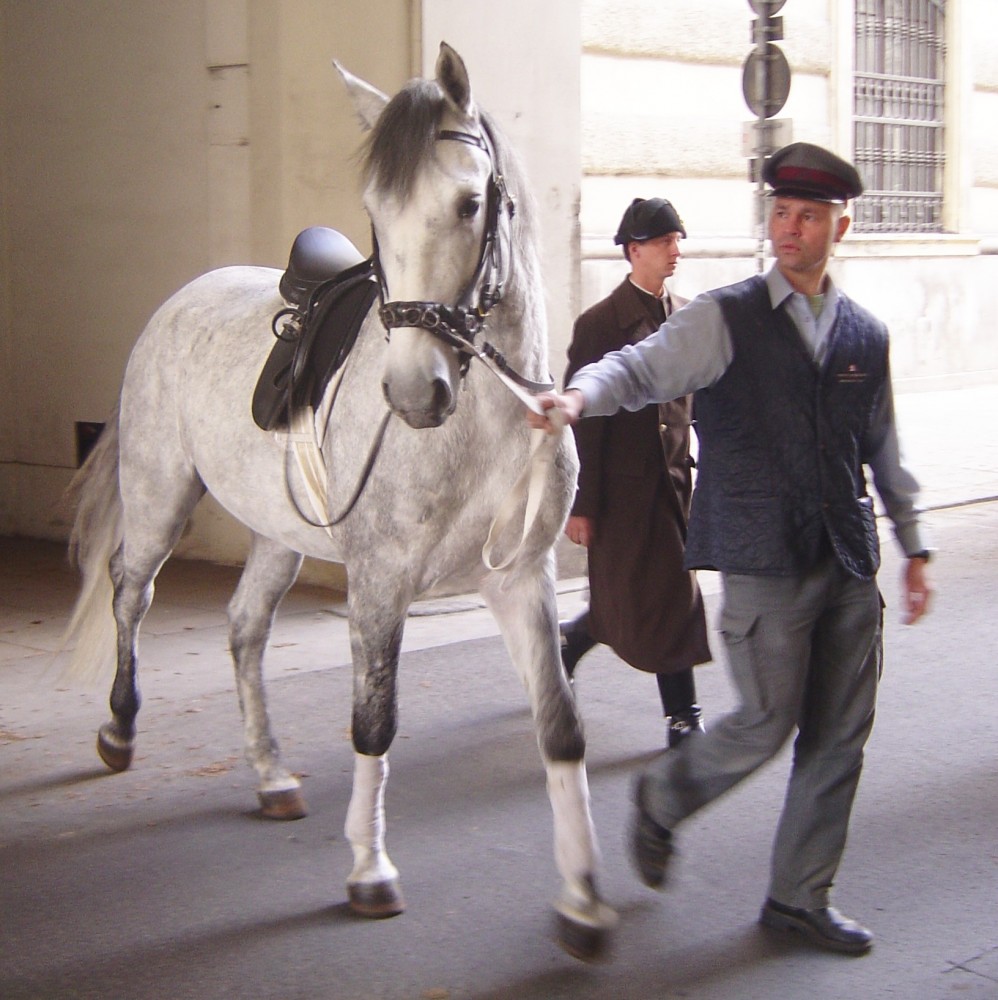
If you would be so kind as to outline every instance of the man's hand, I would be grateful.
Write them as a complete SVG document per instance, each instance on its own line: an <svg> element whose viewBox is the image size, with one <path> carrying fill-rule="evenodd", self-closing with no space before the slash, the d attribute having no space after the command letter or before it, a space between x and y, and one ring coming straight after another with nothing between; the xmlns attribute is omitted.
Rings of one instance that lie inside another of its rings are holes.
<svg viewBox="0 0 998 1000"><path fill-rule="evenodd" d="M565 529L566 536L574 543L588 548L591 544L595 537L595 523L593 519L588 517L573 515L568 518Z"/></svg>
<svg viewBox="0 0 998 1000"><path fill-rule="evenodd" d="M527 409L527 420L531 427L554 433L559 431L563 425L574 425L580 418L584 403L582 393L576 389L569 389L565 393L549 392L542 393L534 398L544 412L540 413ZM556 425L547 412L551 410L557 410L562 417L561 426Z"/></svg>
<svg viewBox="0 0 998 1000"><path fill-rule="evenodd" d="M903 580L905 611L902 621L907 625L915 624L929 609L930 602L934 592L934 588L928 579L926 571L926 560L920 557L915 557L907 559Z"/></svg>

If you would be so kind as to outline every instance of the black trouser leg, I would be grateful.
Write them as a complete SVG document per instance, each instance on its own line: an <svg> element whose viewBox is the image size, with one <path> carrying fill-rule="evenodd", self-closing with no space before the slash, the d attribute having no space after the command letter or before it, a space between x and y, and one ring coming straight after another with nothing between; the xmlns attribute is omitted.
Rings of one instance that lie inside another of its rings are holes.
<svg viewBox="0 0 998 1000"><path fill-rule="evenodd" d="M694 706L696 699L695 684L692 667L682 671L674 673L658 673L656 676L663 709L666 716L674 716L688 711Z"/></svg>
<svg viewBox="0 0 998 1000"><path fill-rule="evenodd" d="M561 636L561 651L563 663L569 678L573 676L576 665L583 655L595 646L596 642L591 636L589 630L589 612L587 608L573 619L558 624Z"/></svg>
<svg viewBox="0 0 998 1000"><path fill-rule="evenodd" d="M669 720L668 745L674 747L691 732L703 730L701 709L696 703L696 693L692 667L676 673L660 673L656 675L664 713Z"/></svg>

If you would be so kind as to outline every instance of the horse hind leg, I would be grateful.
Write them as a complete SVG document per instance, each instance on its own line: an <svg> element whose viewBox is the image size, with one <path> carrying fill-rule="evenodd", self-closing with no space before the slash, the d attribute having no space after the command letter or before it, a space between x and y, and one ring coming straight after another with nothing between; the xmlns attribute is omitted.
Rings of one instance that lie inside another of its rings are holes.
<svg viewBox="0 0 998 1000"><path fill-rule="evenodd" d="M175 545L188 518L205 491L201 481L193 477L178 486L173 497L161 496L161 503L154 512L143 511L141 517L124 518L123 540L111 558L109 568L113 590L112 608L117 630L116 670L110 696L111 719L100 727L97 740L98 755L109 768L118 772L128 769L132 763L136 738L135 721L142 703L137 678L139 630L153 599L155 577Z"/></svg>
<svg viewBox="0 0 998 1000"><path fill-rule="evenodd" d="M277 607L298 575L302 561L300 554L262 536L254 535L249 555L238 586L229 606L230 646L234 662L238 696L244 724L245 752L247 760L257 773L259 781L258 795L263 815L269 818L285 820L298 819L308 814L300 789L300 782L282 763L278 744L272 733L263 684L262 663Z"/></svg>
<svg viewBox="0 0 998 1000"><path fill-rule="evenodd" d="M121 772L129 768L133 760L136 737L135 721L141 704L141 698L137 682L137 645L140 625L151 603L154 590L154 570L145 579L137 578L133 574L125 581L123 543L112 557L109 567L113 586L112 608L117 629L117 665L109 700L112 717L98 729L97 750L101 759L112 771Z"/></svg>

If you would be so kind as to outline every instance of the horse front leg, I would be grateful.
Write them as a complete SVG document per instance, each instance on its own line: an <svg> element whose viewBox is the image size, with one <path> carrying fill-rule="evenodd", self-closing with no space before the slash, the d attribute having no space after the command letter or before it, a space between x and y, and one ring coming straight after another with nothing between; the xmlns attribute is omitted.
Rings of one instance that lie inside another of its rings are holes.
<svg viewBox="0 0 998 1000"><path fill-rule="evenodd" d="M376 919L399 915L405 908L398 872L385 850L385 821L384 798L389 770L387 754L374 757L356 752L352 793L344 829L353 851L354 864L347 881L349 903L353 911L362 916Z"/></svg>
<svg viewBox="0 0 998 1000"><path fill-rule="evenodd" d="M263 815L271 819L292 820L307 816L307 808L300 789L300 781L283 765L277 742L272 733L264 690L262 663L277 607L296 578L302 562L301 555L272 540L254 534L250 551L239 583L228 608L231 653L234 661L237 689L244 725L245 756L259 778L258 797Z"/></svg>
<svg viewBox="0 0 998 1000"><path fill-rule="evenodd" d="M598 895L597 878L600 855L590 807L590 798L584 757L585 743L581 718L561 662L558 632L553 557L549 555L540 566L515 568L507 573L490 575L481 591L500 626L509 654L528 693L553 812L555 861L563 882L556 904L558 943L573 956L587 961L604 957L618 916Z"/></svg>
<svg viewBox="0 0 998 1000"><path fill-rule="evenodd" d="M388 856L385 846L386 827L384 801L389 768L387 755L397 729L397 672L405 613L404 608L389 612L377 603L385 597L370 592L365 599L362 585L351 580L349 599L351 645L354 670L352 737L355 754L353 785L344 831L353 851L353 867L347 881L349 903L354 912L369 918L383 918L400 914L405 908L398 872Z"/></svg>
<svg viewBox="0 0 998 1000"><path fill-rule="evenodd" d="M557 935L559 943L570 955L585 961L602 959L608 950L612 931L618 922L616 912L602 900L598 892L596 876L600 860L595 830L591 817L587 772L584 760L552 760L542 752L547 775L547 787L554 818L554 836L556 864L563 880L561 891L554 904L558 920Z"/></svg>

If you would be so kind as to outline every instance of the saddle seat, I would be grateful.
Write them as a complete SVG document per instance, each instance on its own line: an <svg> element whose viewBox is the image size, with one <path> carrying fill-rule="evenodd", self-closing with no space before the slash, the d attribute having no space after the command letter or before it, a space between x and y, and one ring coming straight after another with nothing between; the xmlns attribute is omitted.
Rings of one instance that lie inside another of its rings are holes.
<svg viewBox="0 0 998 1000"><path fill-rule="evenodd" d="M379 288L371 264L345 236L332 228L315 226L299 232L291 248L288 265L279 282L279 290L288 306L275 316L273 326L277 340L261 372L252 399L252 418L264 430L288 429L291 413L304 406L318 407L328 383L346 359Z"/></svg>
<svg viewBox="0 0 998 1000"><path fill-rule="evenodd" d="M351 241L338 231L327 227L315 226L304 229L298 234L292 245L288 265L279 282L279 289L286 302L304 309L308 304L309 297L319 284L364 261L364 257Z"/></svg>

